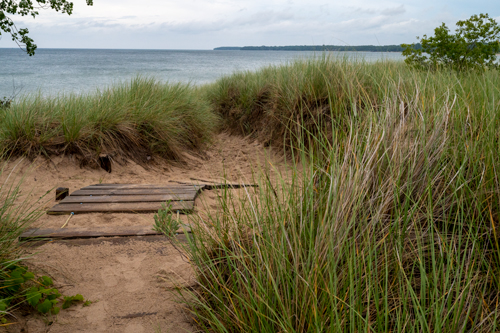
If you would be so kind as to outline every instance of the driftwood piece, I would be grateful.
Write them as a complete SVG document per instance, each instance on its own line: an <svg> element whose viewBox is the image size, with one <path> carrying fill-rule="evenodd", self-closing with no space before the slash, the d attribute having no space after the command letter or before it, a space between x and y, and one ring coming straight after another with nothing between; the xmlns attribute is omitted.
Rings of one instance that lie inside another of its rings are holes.
<svg viewBox="0 0 500 333"><path fill-rule="evenodd" d="M80 239L104 237L119 237L142 236L147 236L162 235L162 234L153 230L151 226L130 226L128 227L95 227L91 230L83 228L45 229L30 229L23 233L19 238L21 240L37 240L42 238L47 239ZM184 233L183 229L178 231L177 233ZM186 231L190 233L190 230Z"/></svg>

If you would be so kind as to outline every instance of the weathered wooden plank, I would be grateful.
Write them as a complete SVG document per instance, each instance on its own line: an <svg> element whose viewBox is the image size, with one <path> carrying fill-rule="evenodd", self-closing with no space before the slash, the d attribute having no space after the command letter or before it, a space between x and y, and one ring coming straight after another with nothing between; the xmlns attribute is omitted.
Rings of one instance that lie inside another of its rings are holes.
<svg viewBox="0 0 500 333"><path fill-rule="evenodd" d="M96 184L81 188L81 190L92 190L115 189L162 189L166 188L171 189L191 189L198 190L202 188L202 185L178 184L166 185L144 184Z"/></svg>
<svg viewBox="0 0 500 333"><path fill-rule="evenodd" d="M130 226L126 227L93 227L91 230L83 228L34 229L30 229L20 235L19 239L24 240L41 238L62 239L79 239L103 237L117 237L140 236L145 236L160 235L162 234L152 230L152 226ZM180 229L177 233L184 233L184 230ZM190 229L185 231L190 232Z"/></svg>
<svg viewBox="0 0 500 333"><path fill-rule="evenodd" d="M204 184L203 189L209 190L220 189L226 189L224 188L231 189L238 189L248 187L259 187L258 185L254 184L237 184L225 183L221 183L219 184Z"/></svg>
<svg viewBox="0 0 500 333"><path fill-rule="evenodd" d="M119 195L105 196L107 195L99 196L71 196L67 197L59 202L59 204L90 203L103 203L138 202L155 202L178 201L183 200L194 201L196 193L191 193L168 194L158 195Z"/></svg>
<svg viewBox="0 0 500 333"><path fill-rule="evenodd" d="M82 213L117 212L135 212L139 213L150 212L155 212L162 207L163 202L134 202L130 203L94 203L72 204L57 204L48 211L47 214L52 215L60 215L73 213L77 214ZM171 209L175 211L178 210L183 213L192 211L194 208L194 201L173 201L171 204Z"/></svg>
<svg viewBox="0 0 500 333"><path fill-rule="evenodd" d="M192 193L193 195L199 191L192 189L180 189L160 188L155 189L118 189L96 190L79 190L72 192L70 196L74 196L107 195L152 195L175 194L188 194Z"/></svg>
<svg viewBox="0 0 500 333"><path fill-rule="evenodd" d="M93 245L98 245L104 242L111 245L120 245L127 244L132 241L151 242L161 242L165 243L167 239L165 235L133 235L129 236L123 236L91 238L83 238L61 239L44 238L26 239L30 241L22 245L29 247L38 247L47 244L47 242L63 244L69 247L73 247ZM193 237L189 230L187 234L178 233L175 237L177 241L186 243L188 241L188 237Z"/></svg>

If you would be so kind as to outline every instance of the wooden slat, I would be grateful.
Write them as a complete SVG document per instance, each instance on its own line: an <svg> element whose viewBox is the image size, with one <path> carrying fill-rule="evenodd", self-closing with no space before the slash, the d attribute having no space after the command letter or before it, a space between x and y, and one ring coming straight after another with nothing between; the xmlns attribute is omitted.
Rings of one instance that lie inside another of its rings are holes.
<svg viewBox="0 0 500 333"><path fill-rule="evenodd" d="M46 213L52 215L58 215L69 214L72 212L76 214L81 213L117 212L155 212L162 207L162 202L136 202L131 203L96 203L74 204L57 204ZM171 209L175 211L178 210L181 212L191 212L194 208L194 201L173 201L171 204Z"/></svg>
<svg viewBox="0 0 500 333"><path fill-rule="evenodd" d="M45 229L30 229L23 233L18 239L23 240L40 238L63 239L69 239L105 237L115 237L138 236L143 236L160 235L162 234L152 230L152 226L130 226L126 227L93 227L92 230L81 228ZM178 233L183 233L183 230L178 230ZM190 233L190 230L186 231Z"/></svg>
<svg viewBox="0 0 500 333"><path fill-rule="evenodd" d="M81 188L81 190L92 190L115 189L167 189L165 188L172 189L188 189L199 190L204 186L196 185L190 185L188 184L184 185L180 184L166 185L142 184L96 184Z"/></svg>
<svg viewBox="0 0 500 333"><path fill-rule="evenodd" d="M196 193L191 193L168 194L160 195L133 195L93 196L69 196L59 202L59 204L90 203L103 203L138 202L155 202L178 201L183 200L194 201Z"/></svg>
<svg viewBox="0 0 500 333"><path fill-rule="evenodd" d="M187 194L191 193L194 195L198 191L194 189L178 189L160 188L157 189L121 189L95 190L78 190L71 193L71 196L108 195L144 195L181 194Z"/></svg>

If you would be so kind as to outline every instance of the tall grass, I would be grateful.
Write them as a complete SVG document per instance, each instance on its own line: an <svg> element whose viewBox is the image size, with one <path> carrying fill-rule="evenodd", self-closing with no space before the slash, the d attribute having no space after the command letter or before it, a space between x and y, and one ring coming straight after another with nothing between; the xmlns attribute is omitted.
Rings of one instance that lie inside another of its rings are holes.
<svg viewBox="0 0 500 333"><path fill-rule="evenodd" d="M463 74L447 72L424 73L411 71L398 64L334 63L324 59L316 62L299 62L286 67L270 67L260 72L240 74L220 80L212 89L212 102L224 118L225 126L241 133L252 133L289 152L293 158L290 166L295 175L290 181L283 177L271 182L264 176L256 193L249 192L246 200L238 201L228 192L221 194L221 211L203 220L192 220L194 235L185 248L196 270L198 289L186 300L204 331L240 332L494 332L499 330L500 247L498 243L500 212L500 134L500 97L498 72ZM262 87L269 91L266 99L257 101Z"/></svg>
<svg viewBox="0 0 500 333"><path fill-rule="evenodd" d="M138 77L127 83L118 84L104 90L85 95L62 95L58 97L27 96L14 102L11 106L0 111L0 147L5 154L35 156L42 154L46 155L75 154L83 164L96 163L99 153L107 153L116 158L130 159L143 163L148 160L147 156L164 158L170 161L181 161L183 151L198 152L210 138L217 125L217 118L211 111L207 103L200 97L195 88L185 84L163 84L151 78Z"/></svg>
<svg viewBox="0 0 500 333"><path fill-rule="evenodd" d="M222 117L223 128L235 134L254 135L267 145L289 150L290 145L296 144L300 133L304 130L313 134L320 132L331 134L331 127L343 128L345 134L352 121L362 119L365 112L372 109L383 111L386 101L402 103L406 109L409 103L418 103L420 107L431 112L437 111L449 96L457 96L454 108L460 110L463 117L474 116L482 109L498 110L498 103L500 80L499 72L495 70L487 71L479 76L477 72L459 73L450 71L422 72L412 70L402 62L390 62L367 63L361 60L345 59L334 59L325 56L315 59L296 61L285 66L270 66L256 72L243 72L222 78L210 87L207 97L215 111ZM477 111L467 113L467 108Z"/></svg>
<svg viewBox="0 0 500 333"><path fill-rule="evenodd" d="M19 176L19 172L16 169L16 165L12 168L7 168L7 161L3 161L0 165L0 326L4 326L3 318L8 314L9 309L16 305L16 302L11 302L18 298L24 290L20 286L19 282L12 283L14 281L10 274L14 267L18 265L22 265L24 250L21 242L17 238L43 213L39 206L39 202L32 202L25 193L25 199L20 198L20 186L24 180L24 176Z"/></svg>

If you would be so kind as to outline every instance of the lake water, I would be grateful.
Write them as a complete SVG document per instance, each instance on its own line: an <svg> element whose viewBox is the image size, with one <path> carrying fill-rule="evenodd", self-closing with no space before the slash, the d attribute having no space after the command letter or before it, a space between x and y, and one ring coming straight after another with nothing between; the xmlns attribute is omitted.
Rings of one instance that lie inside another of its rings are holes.
<svg viewBox="0 0 500 333"><path fill-rule="evenodd" d="M223 51L201 50L115 50L83 49L37 49L35 56L29 57L19 49L0 48L0 98L18 93L22 94L40 92L44 95L56 95L63 92L87 92L113 84L114 82L127 81L137 75L153 76L162 81L177 82L190 82L195 85L213 82L218 78L236 71L255 70L268 65L282 64L297 59L323 56L321 52L294 51ZM404 59L400 53L359 52L330 52L331 55L373 61L383 59L400 60Z"/></svg>

